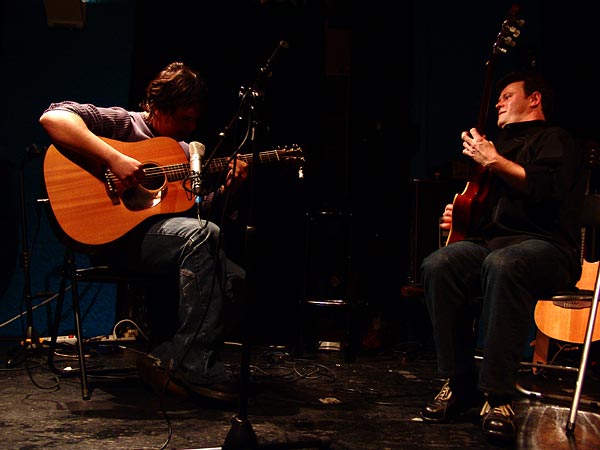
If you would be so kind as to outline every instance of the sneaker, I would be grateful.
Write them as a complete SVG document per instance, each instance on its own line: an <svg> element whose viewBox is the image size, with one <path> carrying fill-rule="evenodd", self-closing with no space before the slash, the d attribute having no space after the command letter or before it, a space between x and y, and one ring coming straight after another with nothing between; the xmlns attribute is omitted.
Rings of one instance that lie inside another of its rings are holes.
<svg viewBox="0 0 600 450"><path fill-rule="evenodd" d="M486 401L480 413L484 435L491 439L496 439L504 441L511 441L515 439L517 434L517 427L515 421L515 414L510 403L493 407Z"/></svg>
<svg viewBox="0 0 600 450"><path fill-rule="evenodd" d="M482 395L474 388L471 392L459 395L452 391L450 386L450 382L448 379L443 387L433 400L427 404L420 414L424 421L432 423L440 423L445 422L452 418L456 417L465 412L473 407L478 405L483 399Z"/></svg>

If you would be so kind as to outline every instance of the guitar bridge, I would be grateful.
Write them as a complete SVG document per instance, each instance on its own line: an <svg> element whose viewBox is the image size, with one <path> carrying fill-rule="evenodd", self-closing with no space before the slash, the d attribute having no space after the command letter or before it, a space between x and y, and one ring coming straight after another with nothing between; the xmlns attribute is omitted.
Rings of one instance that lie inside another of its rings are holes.
<svg viewBox="0 0 600 450"><path fill-rule="evenodd" d="M104 171L105 184L105 188L108 196L111 200L113 206L118 205L120 202L118 191L115 184L115 178L112 174L108 169Z"/></svg>

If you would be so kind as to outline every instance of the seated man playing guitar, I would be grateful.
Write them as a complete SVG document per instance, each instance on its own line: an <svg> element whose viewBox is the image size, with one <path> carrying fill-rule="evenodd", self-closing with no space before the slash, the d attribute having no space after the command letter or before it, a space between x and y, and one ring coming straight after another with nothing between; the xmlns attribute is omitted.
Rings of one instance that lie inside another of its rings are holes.
<svg viewBox="0 0 600 450"><path fill-rule="evenodd" d="M485 195L472 197L473 211L468 229L461 230L464 237L436 250L423 260L421 268L426 303L433 327L439 373L448 380L441 391L420 413L425 422L444 422L482 404L481 416L483 431L488 438L515 440L517 429L512 400L516 385L518 369L531 329L536 300L574 285L581 273L579 212L584 198L584 161L582 149L567 131L547 123L552 112L554 96L552 88L537 74L529 72L513 72L498 81L497 124L500 130L495 142L488 140L475 128L462 132L463 154L471 158L485 173L487 186L479 186ZM473 328L474 318L480 308L483 334L483 359L478 369L474 359L476 340ZM440 227L447 230L456 224L464 206L456 197L454 204L445 208ZM483 297L483 305L472 298Z"/></svg>
<svg viewBox="0 0 600 450"><path fill-rule="evenodd" d="M102 247L99 252L111 257L111 261L155 273L171 274L179 282L178 319L177 329L170 338L156 345L148 356L138 362L141 378L162 395L163 390L180 395L196 394L228 402L237 400L236 385L218 355L224 339L224 308L244 279L244 271L225 257L219 226L202 217L198 206L195 214L159 214L146 218L122 236ZM133 208L123 208L124 199L149 177L149 171L145 172L143 160L154 161L154 155L127 154L112 145L118 141L129 143L170 138L180 153L186 167L190 167L188 162L190 147L186 142L195 130L206 99L205 83L199 74L179 61L166 66L147 86L145 98L141 104L143 111L130 111L117 107L108 108L68 101L51 104L40 117L40 123L61 152L77 161L81 159L104 166L113 178L111 184L119 194L110 199L102 197L102 204L122 208L123 214L140 214ZM229 166L226 180L216 194L206 194L203 199L220 197L222 192L229 190L247 179L247 163L237 160ZM194 212L195 197L176 191L174 187L161 193L158 212L168 212L169 196L185 199L187 209ZM101 221L101 214L97 214L96 220ZM53 206L58 213L61 206Z"/></svg>

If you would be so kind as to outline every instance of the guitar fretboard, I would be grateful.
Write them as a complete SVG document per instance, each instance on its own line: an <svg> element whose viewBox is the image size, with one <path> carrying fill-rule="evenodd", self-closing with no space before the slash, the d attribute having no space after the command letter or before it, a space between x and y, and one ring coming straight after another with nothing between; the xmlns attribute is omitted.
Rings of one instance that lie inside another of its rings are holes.
<svg viewBox="0 0 600 450"><path fill-rule="evenodd" d="M179 163L175 164L160 166L153 166L144 168L145 182L151 182L157 179L162 180L165 175L169 182L185 179L190 174L190 168L188 163ZM259 153L259 161L262 163L269 163L278 162L284 159L289 159L296 158L301 160L302 158L300 149L296 148L291 150L287 149L264 151ZM210 160L208 164L202 168L205 173L216 173L227 169L232 158L230 157L221 157ZM111 186L111 190L118 181L116 177L111 171L107 169L105 175L107 183ZM249 164L253 161L253 154L249 153L247 154L241 154L236 157Z"/></svg>
<svg viewBox="0 0 600 450"><path fill-rule="evenodd" d="M206 169L208 173L213 173L225 170L228 166L232 158L226 157L222 158L216 158L209 162L207 169ZM262 163L269 163L276 162L280 160L280 151L276 150L269 151L259 152L259 161ZM250 154L244 154L238 155L238 158L247 163L251 163L253 159L253 154L249 153Z"/></svg>

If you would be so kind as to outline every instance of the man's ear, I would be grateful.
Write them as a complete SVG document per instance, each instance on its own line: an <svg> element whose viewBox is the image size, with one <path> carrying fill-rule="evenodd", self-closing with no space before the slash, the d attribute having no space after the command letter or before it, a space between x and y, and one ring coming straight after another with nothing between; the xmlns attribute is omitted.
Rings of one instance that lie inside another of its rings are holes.
<svg viewBox="0 0 600 450"><path fill-rule="evenodd" d="M538 106L540 105L542 100L542 96L540 92L536 91L529 96L529 102L530 100L532 106Z"/></svg>

